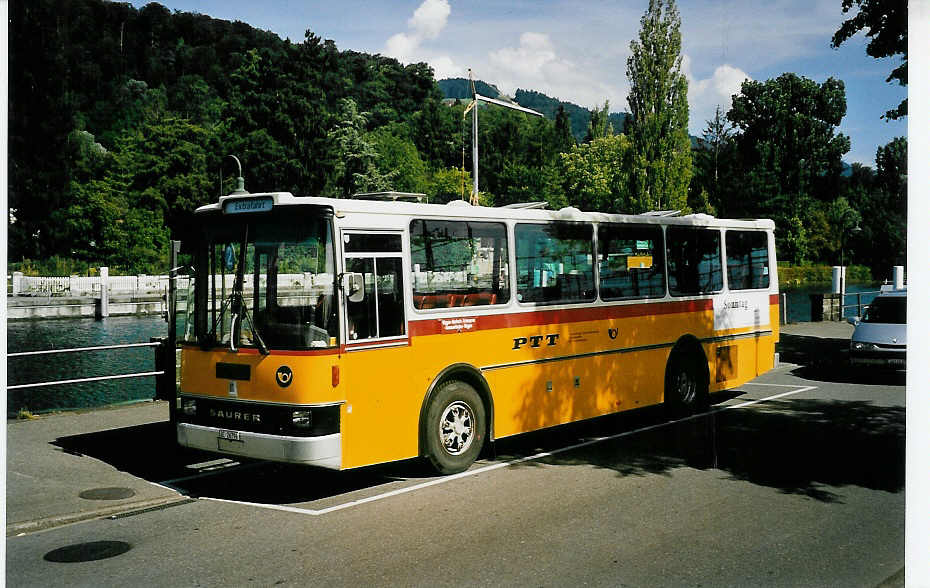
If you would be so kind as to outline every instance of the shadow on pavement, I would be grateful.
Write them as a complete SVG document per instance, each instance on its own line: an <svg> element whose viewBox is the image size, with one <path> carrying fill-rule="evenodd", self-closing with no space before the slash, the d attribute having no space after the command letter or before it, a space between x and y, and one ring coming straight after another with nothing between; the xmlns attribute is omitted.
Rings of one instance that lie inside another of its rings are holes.
<svg viewBox="0 0 930 588"><path fill-rule="evenodd" d="M905 371L876 367L854 367L850 365L848 355L849 339L827 338L786 334L782 332L779 345L781 361L800 365L791 373L802 378L816 381L840 383L899 385L905 385Z"/></svg>
<svg viewBox="0 0 930 588"><path fill-rule="evenodd" d="M498 441L485 453L495 460L509 460L570 446L594 438L607 437L652 426L656 428L513 466L534 467L542 463L554 465L588 465L615 470L619 476L641 476L667 473L676 468L718 469L733 478L830 503L842 498L824 487L853 486L897 493L904 489L905 408L901 407L878 407L865 402L792 399L770 401L749 408L723 411L680 423L665 425L665 413L659 406L563 426ZM60 438L54 444L68 452L93 457L136 476L157 483L167 483L186 494L270 504L292 504L332 497L405 479L432 476L418 459L342 472L268 462L242 462L244 466L201 477L196 466L222 456L177 447L170 423L164 422Z"/></svg>
<svg viewBox="0 0 930 588"><path fill-rule="evenodd" d="M733 479L779 489L784 493L804 495L825 502L840 501L841 497L823 487L855 486L896 493L904 490L905 412L904 407L877 407L865 402L850 402L792 399L771 401L745 409L727 410L696 419L597 444L534 462L526 462L520 467L532 467L540 463L559 465L587 464L614 470L621 476L639 476L667 473L676 468L719 469ZM555 438L555 432L539 432L514 441L505 448L499 443L499 457L505 459L531 454L546 446L556 446L566 440L558 437L598 436L602 431L581 429L586 425L571 425ZM620 430L648 426L659 421L655 415L627 415Z"/></svg>
<svg viewBox="0 0 930 588"><path fill-rule="evenodd" d="M207 496L226 499L276 504L307 502L395 481L398 476L413 477L427 475L421 463L409 461L343 472L310 467L249 460L238 460L244 467L233 467L203 475L210 463L228 456L180 447L176 444L173 427L166 421L59 438L53 444L72 454L91 457L107 463L120 470L154 483L166 484L192 497Z"/></svg>

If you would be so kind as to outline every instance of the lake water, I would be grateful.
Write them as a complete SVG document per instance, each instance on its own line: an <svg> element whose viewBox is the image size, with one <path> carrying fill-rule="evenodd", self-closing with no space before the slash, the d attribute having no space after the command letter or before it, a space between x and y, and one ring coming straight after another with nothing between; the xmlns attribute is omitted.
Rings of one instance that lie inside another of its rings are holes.
<svg viewBox="0 0 930 588"><path fill-rule="evenodd" d="M782 291L787 295L787 302L788 322L809 322L811 318L811 306L810 295L830 292L830 284ZM875 297L880 286L872 285L848 284L844 305L857 305L857 293L862 293L860 297L864 309ZM859 314L856 307L852 306L844 309L844 317L851 317Z"/></svg>
<svg viewBox="0 0 930 588"><path fill-rule="evenodd" d="M159 316L127 317L111 317L98 321L91 319L59 319L12 321L7 322L7 344L9 353L28 351L149 342L151 337L167 336L168 324ZM140 372L154 371L154 347L138 348L7 358L8 385ZM150 376L99 382L61 385L11 390L7 392L7 416L15 416L21 409L36 413L60 409L73 409L122 403L154 398L155 378Z"/></svg>

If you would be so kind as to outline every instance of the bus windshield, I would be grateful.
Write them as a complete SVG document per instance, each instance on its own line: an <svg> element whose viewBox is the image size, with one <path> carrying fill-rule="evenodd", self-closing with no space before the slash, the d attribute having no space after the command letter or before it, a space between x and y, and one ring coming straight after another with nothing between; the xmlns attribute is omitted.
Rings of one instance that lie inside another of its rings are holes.
<svg viewBox="0 0 930 588"><path fill-rule="evenodd" d="M199 342L206 347L221 345L235 350L242 346L258 348L263 354L269 349L305 349L335 346L338 330L334 295L335 267L331 220L320 215L305 217L299 222L285 221L275 216L265 215L260 217L238 218L233 222L226 218L205 230L205 249L199 257L198 273L207 291L197 297L195 313L202 313Z"/></svg>

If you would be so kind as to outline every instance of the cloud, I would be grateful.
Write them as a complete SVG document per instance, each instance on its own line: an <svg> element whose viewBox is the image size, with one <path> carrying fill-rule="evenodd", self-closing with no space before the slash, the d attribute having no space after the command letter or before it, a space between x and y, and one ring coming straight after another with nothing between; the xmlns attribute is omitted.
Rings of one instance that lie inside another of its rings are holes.
<svg viewBox="0 0 930 588"><path fill-rule="evenodd" d="M410 31L395 34L388 39L385 45L384 54L395 58L403 62L417 61L423 41L436 39L446 26L451 10L448 0L424 0L414 12L413 16L407 22Z"/></svg>
<svg viewBox="0 0 930 588"><path fill-rule="evenodd" d="M385 44L384 54L388 56L393 57L403 62L410 62L419 46L419 41L413 36L403 33L399 33L390 37Z"/></svg>
<svg viewBox="0 0 930 588"><path fill-rule="evenodd" d="M694 78L691 72L691 61L688 55L682 55L682 72L689 81L688 97L690 112L689 122L690 132L695 135L699 135L709 119L713 118L716 107L720 106L724 115L730 108L733 94L737 94L743 81L751 78L746 72L729 64L723 64L716 67L711 77L698 80Z"/></svg>
<svg viewBox="0 0 930 588"><path fill-rule="evenodd" d="M415 35L421 39L436 39L446 25L449 16L451 12L451 8L447 0L425 0L416 10L413 15L408 21L408 26L413 30Z"/></svg>
<svg viewBox="0 0 930 588"><path fill-rule="evenodd" d="M590 75L591 68L559 56L555 46L547 34L535 32L525 32L520 35L519 46L501 48L488 53L487 71L482 71L480 77L487 80L492 80L502 92L512 95L519 88L535 90L560 99L575 102L587 107L600 106L606 98L612 100L612 111L624 108L618 100L626 95L626 91L604 82L596 76Z"/></svg>

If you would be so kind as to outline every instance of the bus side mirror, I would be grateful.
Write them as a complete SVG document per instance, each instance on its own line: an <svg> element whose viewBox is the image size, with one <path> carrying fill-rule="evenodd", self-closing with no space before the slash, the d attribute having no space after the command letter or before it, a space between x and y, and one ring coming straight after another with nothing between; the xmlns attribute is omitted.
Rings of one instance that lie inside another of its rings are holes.
<svg viewBox="0 0 930 588"><path fill-rule="evenodd" d="M350 302L361 302L364 298L364 276L360 273L345 273L343 279L343 289L347 297Z"/></svg>

